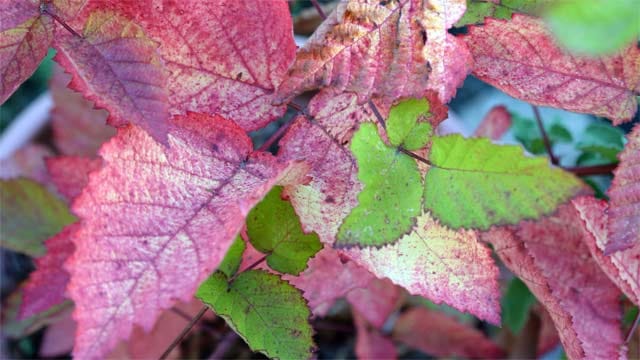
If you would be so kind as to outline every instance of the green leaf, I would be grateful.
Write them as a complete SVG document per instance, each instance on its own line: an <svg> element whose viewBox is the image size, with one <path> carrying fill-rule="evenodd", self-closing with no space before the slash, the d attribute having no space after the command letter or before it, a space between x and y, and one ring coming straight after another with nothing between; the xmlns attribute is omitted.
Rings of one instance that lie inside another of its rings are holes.
<svg viewBox="0 0 640 360"><path fill-rule="evenodd" d="M528 319L530 308L535 304L536 299L525 284L519 278L513 278L509 284L505 295L502 300L502 304L503 324L507 326L514 334L519 334Z"/></svg>
<svg viewBox="0 0 640 360"><path fill-rule="evenodd" d="M486 17L501 19L510 19L514 13L520 13L534 15L541 11L545 4L556 0L503 0L496 3L486 0L467 0L467 9L464 15L454 26L461 27L466 25L483 23Z"/></svg>
<svg viewBox="0 0 640 360"><path fill-rule="evenodd" d="M45 187L32 180L21 178L22 179L0 180L0 204L3 208L0 212L0 241L3 247L35 257L44 255L46 250L43 244L45 240L61 231L64 226L70 224L76 220L69 211L66 204L48 191Z"/></svg>
<svg viewBox="0 0 640 360"><path fill-rule="evenodd" d="M374 124L366 123L361 125L352 140L351 149L356 158L358 165L358 179L364 184L364 188L358 196L358 204L345 219L338 232L336 244L340 246L358 245L369 246L367 245L379 246L394 242L405 233L409 232L415 223L415 218L421 213L422 191L421 177L416 163L413 159L394 148L389 147L382 142Z"/></svg>
<svg viewBox="0 0 640 360"><path fill-rule="evenodd" d="M571 51L577 53L592 55L600 55L611 54L623 48L636 40L640 32L640 17L639 4L637 0L617 0L613 1L591 0L582 0L578 1L556 1L546 9L544 17L560 43Z"/></svg>
<svg viewBox="0 0 640 360"><path fill-rule="evenodd" d="M196 296L213 309L216 314L224 318L228 325L241 336L253 351L261 352L270 358L287 359L299 359L310 358L315 347L313 341L313 332L308 320L311 314L309 309L300 291L276 275L259 270L253 270L241 273L230 285L227 278L222 272L216 272L201 285L197 292Z"/></svg>
<svg viewBox="0 0 640 360"><path fill-rule="evenodd" d="M276 271L297 275L306 268L308 259L316 254L323 247L316 233L304 234L298 217L289 201L281 200L282 187L275 187L266 196L249 214L247 218L247 229L250 241L255 248L261 252L268 254L266 259L269 266Z"/></svg>
<svg viewBox="0 0 640 360"><path fill-rule="evenodd" d="M388 119L386 123L386 129L389 141L392 145L401 146L408 150L416 150L425 146L429 140L432 132L432 127L430 123L426 122L417 122L421 119L427 119L429 108L429 103L424 99L408 99L394 106L390 111Z"/></svg>
<svg viewBox="0 0 640 360"><path fill-rule="evenodd" d="M234 275L237 271L240 265L242 260L242 256L246 248L246 245L242 238L238 235L227 251L226 255L220 264L217 270L230 277Z"/></svg>
<svg viewBox="0 0 640 360"><path fill-rule="evenodd" d="M618 162L617 154L624 148L624 133L619 129L608 124L599 122L590 124L586 129L576 147L584 153L577 160L578 165L591 165Z"/></svg>
<svg viewBox="0 0 640 360"><path fill-rule="evenodd" d="M519 146L502 146L493 144L485 138L466 139L458 135L451 135L443 137L435 137L432 144L430 160L433 165L428 171L425 181L425 208L430 211L444 224L455 229L462 228L486 229L495 224L515 224L524 219L536 219L542 215L552 213L558 205L566 201L581 188L581 182L569 173L557 168L552 168L546 158L525 157Z"/></svg>
<svg viewBox="0 0 640 360"><path fill-rule="evenodd" d="M573 141L572 135L566 127L559 123L554 123L547 129L546 125L544 129L548 132L549 139L552 144L557 143L568 143Z"/></svg>

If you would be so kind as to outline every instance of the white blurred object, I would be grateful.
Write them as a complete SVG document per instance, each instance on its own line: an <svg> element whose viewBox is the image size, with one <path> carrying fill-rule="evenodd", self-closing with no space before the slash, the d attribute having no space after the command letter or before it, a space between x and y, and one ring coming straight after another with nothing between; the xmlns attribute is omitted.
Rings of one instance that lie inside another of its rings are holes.
<svg viewBox="0 0 640 360"><path fill-rule="evenodd" d="M12 156L12 154L32 139L48 121L50 116L50 111L53 106L53 101L49 92L45 92L37 98L22 112L18 115L0 137L0 160L6 159Z"/></svg>

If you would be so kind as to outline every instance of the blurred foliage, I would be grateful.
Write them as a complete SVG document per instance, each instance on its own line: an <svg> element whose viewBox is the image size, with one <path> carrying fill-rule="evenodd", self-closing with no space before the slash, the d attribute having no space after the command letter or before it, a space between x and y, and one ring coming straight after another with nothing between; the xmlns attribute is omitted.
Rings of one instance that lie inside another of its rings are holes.
<svg viewBox="0 0 640 360"><path fill-rule="evenodd" d="M528 318L531 307L536 303L536 299L525 284L518 278L513 278L510 282L504 295L501 302L502 308L502 317L503 325L510 329L516 336L523 329Z"/></svg>
<svg viewBox="0 0 640 360"><path fill-rule="evenodd" d="M32 76L17 89L6 102L0 105L0 134L4 131L14 118L18 114L23 110L39 95L47 90L49 81L52 75L53 67L53 63L52 59L55 54L54 50L50 49L48 54L37 69Z"/></svg>
<svg viewBox="0 0 640 360"><path fill-rule="evenodd" d="M533 119L523 117L517 114L512 114L512 129L515 139L524 146L526 150L535 155L541 155L546 154L545 145L540 131L536 123ZM544 123L543 124L552 146L561 143L569 143L573 141L572 133L561 123L560 119L556 118L552 124Z"/></svg>
<svg viewBox="0 0 640 360"><path fill-rule="evenodd" d="M573 52L590 55L604 55L613 53L621 49L638 38L640 34L640 3L636 0L613 0L609 1L597 0L581 0L577 1L560 1L552 2L545 10L543 16L551 28L555 36L564 47Z"/></svg>

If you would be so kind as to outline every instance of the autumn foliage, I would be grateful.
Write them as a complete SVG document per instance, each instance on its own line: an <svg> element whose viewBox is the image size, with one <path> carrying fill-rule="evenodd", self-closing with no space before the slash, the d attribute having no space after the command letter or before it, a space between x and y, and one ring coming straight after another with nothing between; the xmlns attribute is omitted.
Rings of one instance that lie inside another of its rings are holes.
<svg viewBox="0 0 640 360"><path fill-rule="evenodd" d="M546 23L525 6L504 17L498 1L480 9L476 0L341 0L304 45L296 49L287 1L206 1L0 0L0 101L4 102L33 72L51 47L61 68L52 81L54 142L59 153L34 166L41 153L3 163L2 179L2 246L36 257L36 269L20 289L18 317L34 328L57 322L56 314L73 311L75 359L115 356L158 357L176 336L175 307L194 317L203 303L224 320L252 349L275 359L311 358L316 350L312 320L327 315L337 299L345 298L352 309L357 338L355 353L362 358L396 358L399 343L435 356L504 357L510 350L464 320L436 309L440 303L493 325L501 326L501 270L520 279L540 304L531 311L541 323L538 345L561 343L569 359L627 358L621 302L640 303L640 127L629 133L605 201L597 199L581 179L543 157L532 157L519 146L494 144L512 124L505 107L493 109L472 138L439 134L438 125L448 116L446 107L469 73L524 102L604 117L619 125L634 118L640 93L640 51L635 41L614 53L597 57L570 53L559 45ZM289 108L296 113L265 146L255 149L249 133L281 121ZM486 15L470 21L470 16L486 8ZM414 303L429 300L430 308Z"/></svg>

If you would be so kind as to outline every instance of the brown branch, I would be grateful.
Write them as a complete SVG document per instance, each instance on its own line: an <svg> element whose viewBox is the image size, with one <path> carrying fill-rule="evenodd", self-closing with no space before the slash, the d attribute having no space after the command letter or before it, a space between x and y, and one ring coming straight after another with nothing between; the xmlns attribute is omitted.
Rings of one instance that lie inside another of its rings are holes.
<svg viewBox="0 0 640 360"><path fill-rule="evenodd" d="M295 119L300 112L296 112L291 119L284 124L265 141L260 147L257 151L268 151L268 149L282 137L291 126L294 122Z"/></svg>
<svg viewBox="0 0 640 360"><path fill-rule="evenodd" d="M322 19L325 20L327 17L323 10L321 6L318 2L318 0L311 0L311 2Z"/></svg>
<svg viewBox="0 0 640 360"><path fill-rule="evenodd" d="M540 130L543 140L544 145L553 165L558 165L560 160L555 156L553 152L551 143L543 125L541 116L538 107L534 105L532 105L537 124Z"/></svg>
<svg viewBox="0 0 640 360"><path fill-rule="evenodd" d="M382 128L386 130L386 125L385 121L383 117L376 106L371 99L369 99L368 104L370 108L374 114L378 122Z"/></svg>
<svg viewBox="0 0 640 360"><path fill-rule="evenodd" d="M177 336L163 353L159 359L162 360L166 359L168 355L172 352L175 347L179 345L181 341L185 338L194 326L202 317L207 311L208 308L205 304L200 310L191 320L178 336Z"/></svg>
<svg viewBox="0 0 640 360"><path fill-rule="evenodd" d="M564 170L572 173L577 176L602 175L609 174L613 172L616 168L618 164L609 164L592 166L578 167L569 167L563 168Z"/></svg>

